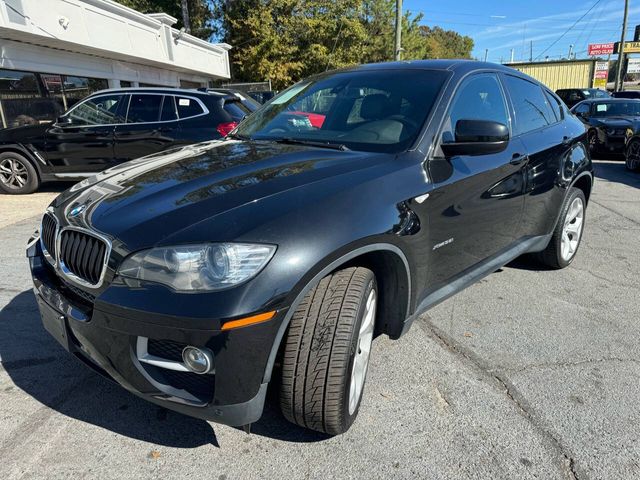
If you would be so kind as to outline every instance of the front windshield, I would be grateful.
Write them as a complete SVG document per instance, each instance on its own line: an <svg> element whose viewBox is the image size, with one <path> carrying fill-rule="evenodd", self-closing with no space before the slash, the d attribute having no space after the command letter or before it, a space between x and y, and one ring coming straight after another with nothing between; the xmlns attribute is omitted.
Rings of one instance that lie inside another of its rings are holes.
<svg viewBox="0 0 640 480"><path fill-rule="evenodd" d="M599 102L594 104L593 111L593 116L596 117L621 116L635 116L640 115L640 101L632 101L628 102Z"/></svg>
<svg viewBox="0 0 640 480"><path fill-rule="evenodd" d="M257 140L296 141L343 145L352 150L393 153L405 150L412 145L429 113L448 74L442 71L417 70L366 70L328 74L300 82L283 92L240 124L235 134L240 137Z"/></svg>

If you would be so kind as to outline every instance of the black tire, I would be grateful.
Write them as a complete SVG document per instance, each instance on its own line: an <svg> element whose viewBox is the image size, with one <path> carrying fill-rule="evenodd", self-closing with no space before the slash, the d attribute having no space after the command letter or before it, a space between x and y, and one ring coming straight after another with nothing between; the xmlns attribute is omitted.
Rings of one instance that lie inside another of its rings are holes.
<svg viewBox="0 0 640 480"><path fill-rule="evenodd" d="M634 139L628 143L625 153L625 165L628 170L633 171L640 171L640 140Z"/></svg>
<svg viewBox="0 0 640 480"><path fill-rule="evenodd" d="M13 152L0 152L0 191L9 194L28 194L34 192L39 186L40 182L36 170L30 161L20 154ZM14 173L19 173L19 179Z"/></svg>
<svg viewBox="0 0 640 480"><path fill-rule="evenodd" d="M586 201L583 191L573 186L568 193L562 205L560 217L554 230L551 240L545 250L535 254L535 258L541 263L553 269L561 269L566 267L571 264L575 257L579 248L584 230L584 224L586 220ZM583 210L582 219L582 227L579 232L577 245L570 258L564 258L561 252L563 231L570 207L577 197L582 201Z"/></svg>
<svg viewBox="0 0 640 480"><path fill-rule="evenodd" d="M361 390L355 410L349 413L349 398L351 375L358 346L360 328L366 308L367 300L373 289L377 299L377 286L373 272L363 267L351 267L336 272L322 279L317 286L311 289L294 312L284 345L280 394L280 403L283 414L291 422L307 428L334 435L346 432L356 418L362 396Z"/></svg>

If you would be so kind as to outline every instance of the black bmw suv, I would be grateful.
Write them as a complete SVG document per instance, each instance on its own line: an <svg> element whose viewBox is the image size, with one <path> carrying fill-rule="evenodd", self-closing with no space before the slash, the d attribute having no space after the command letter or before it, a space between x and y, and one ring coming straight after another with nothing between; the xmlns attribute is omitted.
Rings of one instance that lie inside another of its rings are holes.
<svg viewBox="0 0 640 480"><path fill-rule="evenodd" d="M90 367L149 401L192 416L236 426L247 426L260 418L270 381L279 388L281 410L291 422L335 435L348 430L359 411L373 338L382 334L398 339L421 313L527 252L551 268L564 268L574 260L581 240L593 178L584 125L543 85L512 69L488 63L442 60L375 64L320 74L290 87L250 116L224 140L207 142L129 162L82 181L55 199L44 214L40 231L26 248L43 325L65 348Z"/></svg>
<svg viewBox="0 0 640 480"><path fill-rule="evenodd" d="M119 163L175 147L224 137L248 114L259 106L254 103L245 104L239 96L228 93L206 92L165 88L135 88L99 91L75 105L55 122L32 126L23 126L0 130L0 191L11 194L31 193L37 189L41 182L57 180L80 180Z"/></svg>

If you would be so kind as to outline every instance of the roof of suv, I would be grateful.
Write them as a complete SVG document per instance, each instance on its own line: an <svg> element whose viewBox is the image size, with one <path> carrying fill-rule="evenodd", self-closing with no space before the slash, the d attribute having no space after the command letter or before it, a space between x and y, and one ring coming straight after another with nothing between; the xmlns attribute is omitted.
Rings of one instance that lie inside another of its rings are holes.
<svg viewBox="0 0 640 480"><path fill-rule="evenodd" d="M199 95L206 96L210 93L196 90L197 89L188 89L168 87L128 87L124 88L116 88L99 90L91 94L92 96L100 94L117 92L120 93L162 93L171 94L194 95Z"/></svg>

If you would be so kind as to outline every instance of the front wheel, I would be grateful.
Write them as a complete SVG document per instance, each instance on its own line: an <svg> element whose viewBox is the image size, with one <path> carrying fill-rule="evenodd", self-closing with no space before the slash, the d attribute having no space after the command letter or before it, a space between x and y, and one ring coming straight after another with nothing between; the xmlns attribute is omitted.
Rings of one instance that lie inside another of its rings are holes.
<svg viewBox="0 0 640 480"><path fill-rule="evenodd" d="M337 271L324 278L307 294L294 313L288 331L284 348L280 394L280 403L283 414L290 421L304 427L334 435L346 432L357 416L365 382L374 331L378 296L375 277L372 271L361 267L352 267Z"/></svg>
<svg viewBox="0 0 640 480"><path fill-rule="evenodd" d="M33 165L23 156L14 152L2 152L0 155L0 191L9 194L26 194L34 192L39 187L39 181L37 173Z"/></svg>
<svg viewBox="0 0 640 480"><path fill-rule="evenodd" d="M632 171L636 171L640 170L640 140L632 140L628 145L625 154L625 165L628 170Z"/></svg>
<svg viewBox="0 0 640 480"><path fill-rule="evenodd" d="M554 269L559 269L567 267L574 259L581 242L585 219L586 207L586 201L583 191L573 186L568 193L563 203L561 210L561 214L551 239L546 249L539 253L537 257L540 262Z"/></svg>

